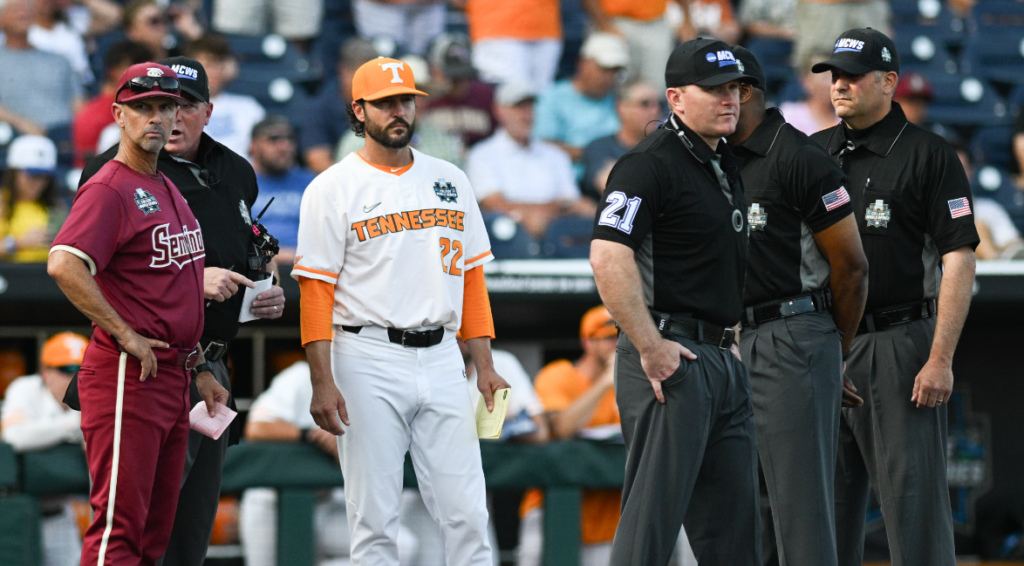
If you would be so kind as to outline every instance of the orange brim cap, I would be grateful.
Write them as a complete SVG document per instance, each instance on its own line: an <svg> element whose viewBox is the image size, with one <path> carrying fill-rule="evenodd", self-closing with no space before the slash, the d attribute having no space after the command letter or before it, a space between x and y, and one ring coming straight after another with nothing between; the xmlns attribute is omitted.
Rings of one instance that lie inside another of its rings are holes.
<svg viewBox="0 0 1024 566"><path fill-rule="evenodd" d="M397 95L408 94L423 96L429 96L424 92L416 89L413 71L409 65L399 60L381 57L370 61L361 66L353 75L352 84L352 100L357 101L361 99L371 101Z"/></svg>

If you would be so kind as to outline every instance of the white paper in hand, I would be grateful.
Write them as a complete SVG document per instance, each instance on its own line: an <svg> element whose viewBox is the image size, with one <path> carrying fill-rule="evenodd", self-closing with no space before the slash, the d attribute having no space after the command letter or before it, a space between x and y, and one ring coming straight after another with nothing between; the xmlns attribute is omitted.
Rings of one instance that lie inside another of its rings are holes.
<svg viewBox="0 0 1024 566"><path fill-rule="evenodd" d="M205 402L200 402L191 410L189 419L191 428L215 440L219 439L222 433L226 430L237 414L237 413L221 403L216 403L216 415L211 418L208 413Z"/></svg>
<svg viewBox="0 0 1024 566"><path fill-rule="evenodd" d="M246 287L244 293L242 306L238 320L243 323L259 318L251 312L252 304L258 295L271 289L273 282L273 272L267 279L254 281L255 288Z"/></svg>

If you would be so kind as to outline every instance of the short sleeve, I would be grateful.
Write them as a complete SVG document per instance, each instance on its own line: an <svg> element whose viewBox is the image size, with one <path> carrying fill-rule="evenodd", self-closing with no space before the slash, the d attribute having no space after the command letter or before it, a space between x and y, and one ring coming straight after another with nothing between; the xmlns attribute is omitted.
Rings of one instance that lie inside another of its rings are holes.
<svg viewBox="0 0 1024 566"><path fill-rule="evenodd" d="M552 162L554 169L552 173L557 182L557 199L565 201L574 201L580 198L580 192L577 184L572 162L568 154L562 149L552 145L550 147L552 154Z"/></svg>
<svg viewBox="0 0 1024 566"><path fill-rule="evenodd" d="M536 393L543 404L545 410L551 412L564 410L574 402L577 396L573 394L569 382L571 374L575 370L569 361L564 360L553 362L539 372L534 382Z"/></svg>
<svg viewBox="0 0 1024 566"><path fill-rule="evenodd" d="M783 188L788 204L800 210L802 219L814 233L821 232L854 212L850 197L845 186L846 178L845 174L835 161L816 145L805 144L796 152L785 173L789 179Z"/></svg>
<svg viewBox="0 0 1024 566"><path fill-rule="evenodd" d="M963 246L968 246L975 249L980 241L977 231L973 211L973 198L968 180L961 163L953 148L943 141L942 146L935 150L925 162L926 169L922 176L922 185L924 192L924 201L927 207L927 231L932 237L941 256Z"/></svg>
<svg viewBox="0 0 1024 566"><path fill-rule="evenodd" d="M668 183L661 166L652 155L642 153L625 155L612 169L603 198L599 203L593 238L618 242L635 250L639 248L651 230L661 205L663 191L662 187Z"/></svg>
<svg viewBox="0 0 1024 566"><path fill-rule="evenodd" d="M464 220L464 241L465 249L463 271L465 272L482 265L494 259L484 221L476 198L471 196L465 199L466 212ZM472 195L473 190L470 181L464 177L465 189Z"/></svg>
<svg viewBox="0 0 1024 566"><path fill-rule="evenodd" d="M536 103L533 136L538 139L557 140L561 141L563 130L558 100L558 84L550 88L539 96Z"/></svg>
<svg viewBox="0 0 1024 566"><path fill-rule="evenodd" d="M501 193L504 189L497 178L493 164L488 164L487 152L490 145L485 141L472 148L468 155L466 165L466 173L470 182L473 186L476 200L482 200L496 193Z"/></svg>
<svg viewBox="0 0 1024 566"><path fill-rule="evenodd" d="M92 275L104 270L117 250L130 240L135 231L131 216L126 213L123 198L113 189L103 184L88 184L78 191L69 215L54 240L50 253L59 250L71 253L86 262Z"/></svg>
<svg viewBox="0 0 1024 566"><path fill-rule="evenodd" d="M304 192L301 203L295 262L291 276L296 279L300 276L324 281L335 285L344 263L347 231L347 213L340 210L332 197L332 185L326 180L325 173L316 178Z"/></svg>

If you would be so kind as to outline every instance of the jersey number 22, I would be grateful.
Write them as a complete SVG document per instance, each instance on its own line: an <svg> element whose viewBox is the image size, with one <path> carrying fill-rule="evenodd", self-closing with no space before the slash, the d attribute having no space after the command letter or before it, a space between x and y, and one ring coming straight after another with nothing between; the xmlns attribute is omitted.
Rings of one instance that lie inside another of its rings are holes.
<svg viewBox="0 0 1024 566"><path fill-rule="evenodd" d="M442 269L444 272L454 276L462 276L462 270L457 267L457 263L463 254L463 250L462 243L457 240L451 240L442 237L439 242L441 255ZM450 251L453 252L450 263L446 261Z"/></svg>

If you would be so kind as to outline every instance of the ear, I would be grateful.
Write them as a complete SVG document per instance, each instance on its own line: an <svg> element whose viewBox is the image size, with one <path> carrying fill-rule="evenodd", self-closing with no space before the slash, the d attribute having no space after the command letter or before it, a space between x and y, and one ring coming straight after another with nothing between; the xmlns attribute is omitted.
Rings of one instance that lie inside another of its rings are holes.
<svg viewBox="0 0 1024 566"><path fill-rule="evenodd" d="M115 121L119 127L124 128L124 123L123 110L120 104L116 103L112 103L111 110Z"/></svg>
<svg viewBox="0 0 1024 566"><path fill-rule="evenodd" d="M358 120L365 123L366 122L365 111L364 106L353 100L350 104L351 104L354 114Z"/></svg>
<svg viewBox="0 0 1024 566"><path fill-rule="evenodd" d="M212 102L208 102L210 103L207 103L206 113L204 125L208 125L211 117L214 105Z"/></svg>
<svg viewBox="0 0 1024 566"><path fill-rule="evenodd" d="M740 91L739 89L740 97L739 104L745 104L750 101L753 95L753 88L750 84L744 83L740 83Z"/></svg>
<svg viewBox="0 0 1024 566"><path fill-rule="evenodd" d="M883 77L883 91L885 95L893 95L899 80L897 73L891 71L886 73Z"/></svg>
<svg viewBox="0 0 1024 566"><path fill-rule="evenodd" d="M683 91L686 87L673 87L666 90L666 97L670 110L680 115L684 114L683 95Z"/></svg>

